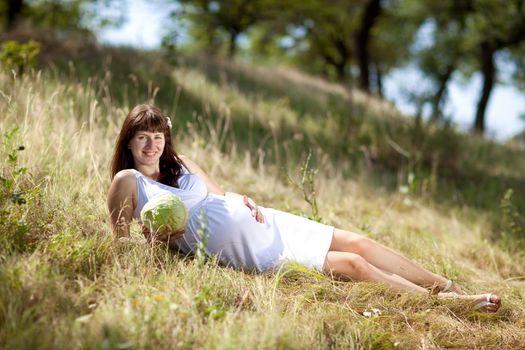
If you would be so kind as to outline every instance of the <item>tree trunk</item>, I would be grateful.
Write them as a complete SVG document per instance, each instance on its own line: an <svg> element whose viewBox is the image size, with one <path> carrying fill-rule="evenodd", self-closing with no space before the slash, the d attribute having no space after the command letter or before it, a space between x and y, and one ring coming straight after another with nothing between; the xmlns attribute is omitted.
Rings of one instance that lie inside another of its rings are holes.
<svg viewBox="0 0 525 350"><path fill-rule="evenodd" d="M375 64L375 68L376 88L377 95L382 98L384 97L383 92L383 82L382 73L380 68L378 64Z"/></svg>
<svg viewBox="0 0 525 350"><path fill-rule="evenodd" d="M22 11L23 5L23 0L9 0L8 3L7 16L7 20L6 29L9 30L13 28L19 17Z"/></svg>
<svg viewBox="0 0 525 350"><path fill-rule="evenodd" d="M346 62L337 62L334 66L336 70L337 78L338 81L342 83L343 82L346 80Z"/></svg>
<svg viewBox="0 0 525 350"><path fill-rule="evenodd" d="M230 59L231 59L235 56L236 52L236 50L237 38L239 33L237 30L233 29L229 31L230 36L229 37L228 57Z"/></svg>
<svg viewBox="0 0 525 350"><path fill-rule="evenodd" d="M435 122L441 118L443 114L441 108L442 101L446 91L448 83L454 71L454 67L451 65L449 65L444 73L438 76L438 85L439 83L438 89L432 98L432 109L431 122Z"/></svg>
<svg viewBox="0 0 525 350"><path fill-rule="evenodd" d="M381 11L381 0L370 0L366 6L360 28L356 34L355 41L356 51L359 69L359 87L366 92L370 92L369 64L368 49L371 30L376 20L379 16Z"/></svg>
<svg viewBox="0 0 525 350"><path fill-rule="evenodd" d="M350 55L349 51L350 51L344 41L344 40L339 39L334 42L336 48L339 55L339 60L336 60L335 65L338 80L341 82L345 81L347 77L347 73L346 70L347 64L350 59Z"/></svg>
<svg viewBox="0 0 525 350"><path fill-rule="evenodd" d="M486 109L493 86L494 85L495 73L494 55L495 51L494 47L489 42L483 42L481 45L481 66L483 77L483 85L481 95L478 104L473 131L478 134L483 134L485 130L485 115Z"/></svg>

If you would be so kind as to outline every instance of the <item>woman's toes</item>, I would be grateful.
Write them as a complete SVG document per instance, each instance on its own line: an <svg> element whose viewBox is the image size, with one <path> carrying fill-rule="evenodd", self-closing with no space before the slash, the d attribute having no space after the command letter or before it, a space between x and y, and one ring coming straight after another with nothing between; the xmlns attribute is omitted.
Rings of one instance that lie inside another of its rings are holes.
<svg viewBox="0 0 525 350"><path fill-rule="evenodd" d="M501 299L498 295L492 294L491 294L489 298L489 302L495 305L496 311L501 305Z"/></svg>
<svg viewBox="0 0 525 350"><path fill-rule="evenodd" d="M490 294L487 301L489 302L485 307L487 312L497 312L501 305L501 298L498 296L494 294Z"/></svg>

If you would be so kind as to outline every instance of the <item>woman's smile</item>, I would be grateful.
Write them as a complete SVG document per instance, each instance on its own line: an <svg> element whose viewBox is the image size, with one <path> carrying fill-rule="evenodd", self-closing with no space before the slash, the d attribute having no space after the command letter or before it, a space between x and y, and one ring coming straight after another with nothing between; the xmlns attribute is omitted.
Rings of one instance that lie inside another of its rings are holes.
<svg viewBox="0 0 525 350"><path fill-rule="evenodd" d="M138 131L129 142L128 147L131 151L136 164L153 165L157 164L164 150L165 144L165 138L163 132Z"/></svg>

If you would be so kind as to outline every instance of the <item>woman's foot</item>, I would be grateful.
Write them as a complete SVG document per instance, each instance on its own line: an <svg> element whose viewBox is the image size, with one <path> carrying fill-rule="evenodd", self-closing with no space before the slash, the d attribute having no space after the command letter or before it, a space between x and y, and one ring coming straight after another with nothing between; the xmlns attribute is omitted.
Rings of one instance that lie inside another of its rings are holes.
<svg viewBox="0 0 525 350"><path fill-rule="evenodd" d="M497 312L501 305L501 299L498 295L489 293L487 294L483 294L480 296L482 297L477 299L477 303L473 306L474 311L493 313Z"/></svg>
<svg viewBox="0 0 525 350"><path fill-rule="evenodd" d="M497 312L501 305L501 299L498 295L490 293L485 294L471 295L459 295L454 292L442 292L437 295L441 298L454 299L462 299L471 301L472 309L479 312L493 313Z"/></svg>

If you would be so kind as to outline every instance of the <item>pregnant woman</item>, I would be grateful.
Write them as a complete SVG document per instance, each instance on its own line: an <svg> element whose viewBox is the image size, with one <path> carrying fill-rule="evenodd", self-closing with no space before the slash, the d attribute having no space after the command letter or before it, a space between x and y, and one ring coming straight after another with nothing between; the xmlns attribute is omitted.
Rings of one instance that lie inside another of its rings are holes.
<svg viewBox="0 0 525 350"><path fill-rule="evenodd" d="M192 253L201 238L199 231L205 229L207 237L206 254L218 256L222 264L241 269L264 271L274 268L288 261L296 261L340 279L359 281L372 281L385 283L397 290L407 292L428 293L430 287L440 298L462 298L471 304L473 309L485 312L497 312L502 302L496 294L465 295L457 284L446 278L426 270L400 254L372 240L355 233L339 229L284 212L259 206L246 196L224 191L196 163L184 156L176 154L172 144L170 120L156 107L149 105L137 105L127 115L117 140L112 161L112 180L108 193L108 203L112 228L116 237L129 237L129 226L134 218L140 221L140 212L146 202L158 194L173 193L181 197L189 212L189 220L185 230L158 239L174 244L184 253Z"/></svg>

